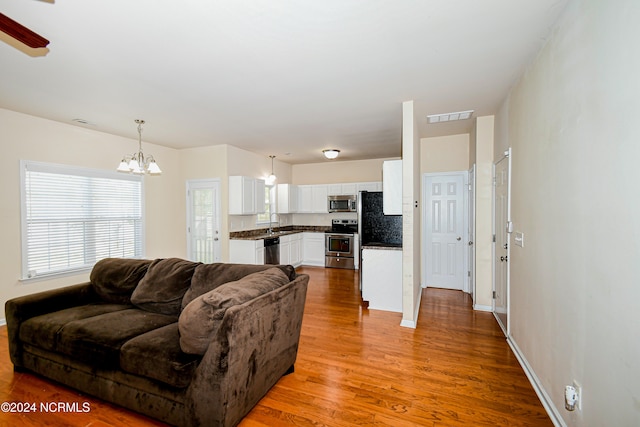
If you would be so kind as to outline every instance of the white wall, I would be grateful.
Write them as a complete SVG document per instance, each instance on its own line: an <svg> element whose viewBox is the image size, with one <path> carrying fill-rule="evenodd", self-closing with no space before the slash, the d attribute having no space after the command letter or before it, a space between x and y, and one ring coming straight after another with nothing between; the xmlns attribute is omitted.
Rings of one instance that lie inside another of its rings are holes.
<svg viewBox="0 0 640 427"><path fill-rule="evenodd" d="M42 119L6 110L0 108L0 121L2 152L0 159L0 227L2 238L0 253L0 319L4 319L4 304L8 299L40 291L82 282L88 280L88 273L49 280L23 282L19 281L21 273L20 160L28 160L102 169L115 170L123 155L137 150L137 138L123 138L75 126ZM146 232L145 236L146 256L150 258L176 256L186 257L186 246L184 227L175 226L184 223L184 202L177 207L175 201L179 193L179 163L176 150L142 142L146 154L153 154L163 171L161 176L144 178ZM132 125L132 135L136 130Z"/></svg>
<svg viewBox="0 0 640 427"><path fill-rule="evenodd" d="M398 158L386 158L379 159L344 161L338 160L330 161L328 160L316 163L308 164L292 165L292 183L297 185L314 184L324 184L341 183L382 181L382 165L385 160L395 160Z"/></svg>
<svg viewBox="0 0 640 427"><path fill-rule="evenodd" d="M501 112L499 121L508 123L507 142L499 131L496 151L510 145L513 149L512 213L515 229L525 233L524 248L511 246L511 338L525 357L563 422L570 426L640 426L640 200L637 181L640 147L637 124L640 110L640 4L637 0L599 1L576 0L571 2L547 44L513 90ZM569 413L563 407L563 388L575 379L583 386L583 410Z"/></svg>
<svg viewBox="0 0 640 427"><path fill-rule="evenodd" d="M420 141L420 174L459 171L470 169L469 158L469 150L470 138L469 134L459 134L450 136L423 138Z"/></svg>
<svg viewBox="0 0 640 427"><path fill-rule="evenodd" d="M181 170L182 174L180 179L181 193L180 198L175 201L178 204L182 203L183 208L181 214L186 222L186 181L191 180L216 179L220 179L220 209L221 223L220 236L221 258L223 261L228 260L229 248L228 238L229 232L229 225L227 220L228 214L228 174L228 157L229 145L217 145L215 146L201 147L182 150L180 152ZM183 228L185 237L185 249L186 247L186 228Z"/></svg>
<svg viewBox="0 0 640 427"><path fill-rule="evenodd" d="M420 215L421 209L420 202L420 143L414 109L414 101L404 101L403 106L403 119L402 142L403 164L402 181L403 247L402 263L403 285L403 316L401 324L408 327L416 327L422 289L420 283L420 250L421 232Z"/></svg>
<svg viewBox="0 0 640 427"><path fill-rule="evenodd" d="M474 308L481 310L491 310L492 304L493 276L493 225L492 210L493 200L494 116L482 116L476 118L473 135L474 139L471 143L474 147L476 170L475 184L476 210L475 237L475 277Z"/></svg>

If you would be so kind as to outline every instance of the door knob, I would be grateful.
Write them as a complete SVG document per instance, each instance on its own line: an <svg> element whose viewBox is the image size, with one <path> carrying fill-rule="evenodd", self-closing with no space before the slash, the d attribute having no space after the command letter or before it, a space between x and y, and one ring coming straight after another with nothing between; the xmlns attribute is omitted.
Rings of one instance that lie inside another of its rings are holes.
<svg viewBox="0 0 640 427"><path fill-rule="evenodd" d="M473 244L473 241L469 241L468 244L470 246L474 245Z"/></svg>
<svg viewBox="0 0 640 427"><path fill-rule="evenodd" d="M461 241L461 237L459 235L456 239L457 241Z"/></svg>

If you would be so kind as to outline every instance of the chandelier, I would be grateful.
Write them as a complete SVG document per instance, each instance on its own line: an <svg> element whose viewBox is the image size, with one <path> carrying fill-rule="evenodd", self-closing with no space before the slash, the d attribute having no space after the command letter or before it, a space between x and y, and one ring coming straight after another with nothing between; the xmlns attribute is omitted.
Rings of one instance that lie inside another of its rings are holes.
<svg viewBox="0 0 640 427"><path fill-rule="evenodd" d="M160 175L162 172L152 155L145 157L142 150L141 140L142 126L146 121L137 118L134 123L137 123L138 137L139 147L138 152L131 155L124 156L117 169L118 172L140 174Z"/></svg>

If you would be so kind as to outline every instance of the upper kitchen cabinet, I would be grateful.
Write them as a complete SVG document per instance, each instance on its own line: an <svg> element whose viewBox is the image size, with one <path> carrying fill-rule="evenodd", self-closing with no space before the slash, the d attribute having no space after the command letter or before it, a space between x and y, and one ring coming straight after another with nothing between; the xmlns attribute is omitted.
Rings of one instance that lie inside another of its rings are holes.
<svg viewBox="0 0 640 427"><path fill-rule="evenodd" d="M250 215L264 212L265 199L265 184L264 180L241 176L229 176L229 215Z"/></svg>
<svg viewBox="0 0 640 427"><path fill-rule="evenodd" d="M298 213L298 187L294 185L290 184L277 184L277 211L279 214L283 214Z"/></svg>
<svg viewBox="0 0 640 427"><path fill-rule="evenodd" d="M375 182L368 182L356 183L356 186L357 192L364 191L368 191L372 192L377 191L382 191L382 183L377 181Z"/></svg>
<svg viewBox="0 0 640 427"><path fill-rule="evenodd" d="M327 196L342 195L353 195L357 194L357 183L341 183L337 184L327 184Z"/></svg>
<svg viewBox="0 0 640 427"><path fill-rule="evenodd" d="M328 213L327 198L328 191L327 189L327 185L300 185L298 188L298 213Z"/></svg>
<svg viewBox="0 0 640 427"><path fill-rule="evenodd" d="M402 160L383 161L383 213L386 215L402 215Z"/></svg>

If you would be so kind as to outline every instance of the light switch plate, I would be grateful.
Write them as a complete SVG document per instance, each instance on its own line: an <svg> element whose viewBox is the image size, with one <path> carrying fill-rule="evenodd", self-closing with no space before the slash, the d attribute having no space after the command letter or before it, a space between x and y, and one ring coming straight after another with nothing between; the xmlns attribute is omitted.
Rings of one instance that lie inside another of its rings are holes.
<svg viewBox="0 0 640 427"><path fill-rule="evenodd" d="M516 246L524 247L524 233L519 231L515 231L514 238L514 242Z"/></svg>

